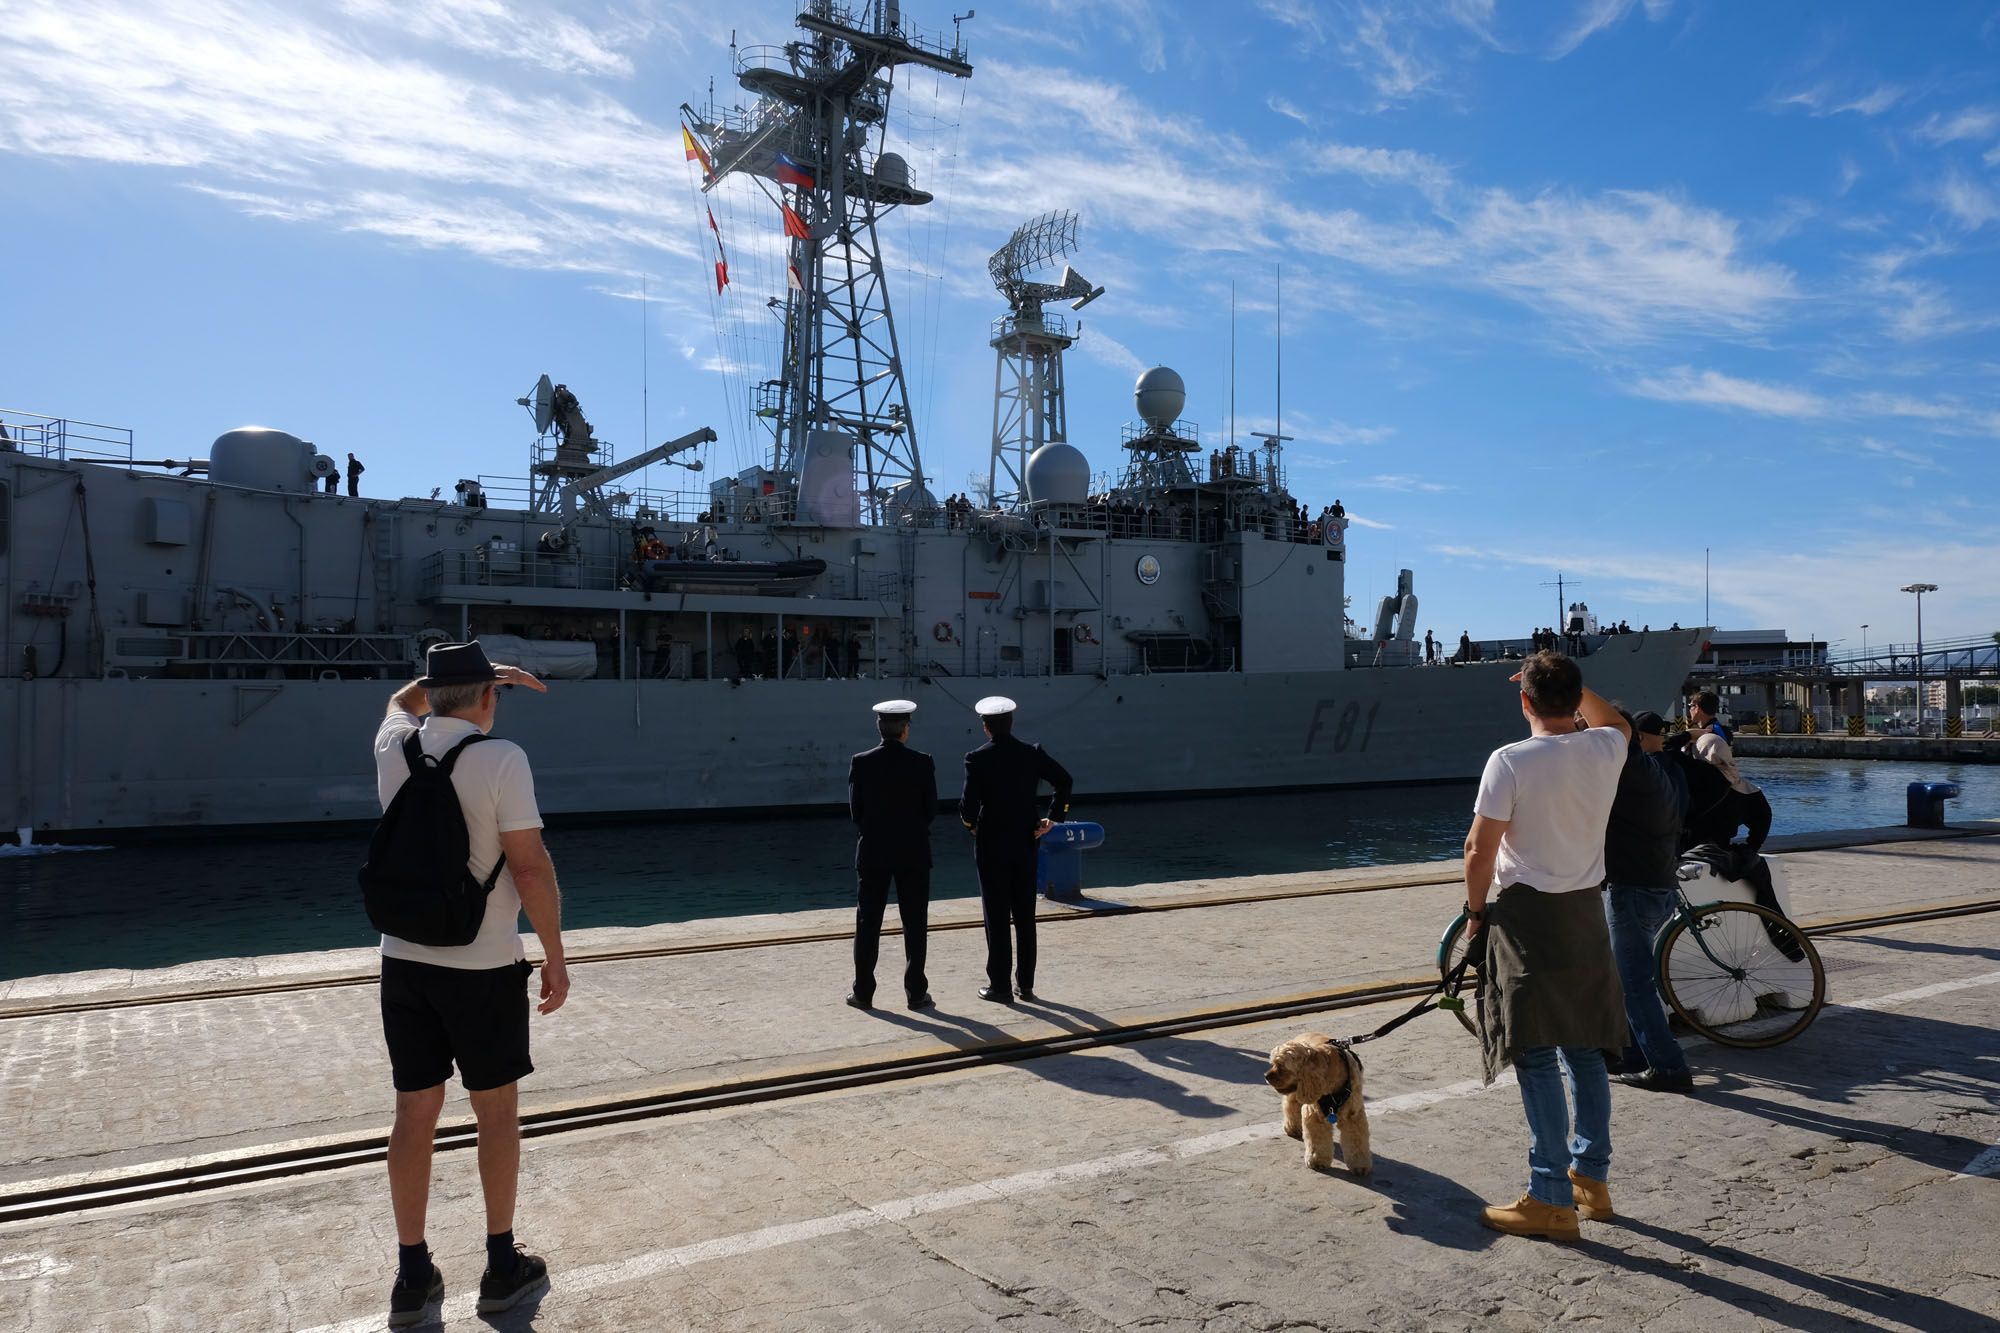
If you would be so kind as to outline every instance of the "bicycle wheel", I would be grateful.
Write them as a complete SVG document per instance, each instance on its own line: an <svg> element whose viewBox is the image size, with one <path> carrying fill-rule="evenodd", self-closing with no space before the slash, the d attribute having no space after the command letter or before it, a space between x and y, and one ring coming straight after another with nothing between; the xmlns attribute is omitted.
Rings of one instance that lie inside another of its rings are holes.
<svg viewBox="0 0 2000 1333"><path fill-rule="evenodd" d="M1464 956L1469 942L1465 930L1467 916L1462 910L1447 928L1440 940L1437 962L1441 977L1448 977ZM1478 1035L1476 1016L1472 1008L1479 986L1479 963L1477 958L1466 968L1460 988L1455 997L1462 1003L1450 1010L1470 1034Z"/></svg>
<svg viewBox="0 0 2000 1333"><path fill-rule="evenodd" d="M1662 936L1657 952L1662 991L1673 1010L1698 1033L1720 1044L1740 1048L1768 1048L1792 1039L1809 1026L1824 1004L1824 970L1817 951L1801 929L1782 915L1748 903L1722 902L1694 907L1677 915Z"/></svg>

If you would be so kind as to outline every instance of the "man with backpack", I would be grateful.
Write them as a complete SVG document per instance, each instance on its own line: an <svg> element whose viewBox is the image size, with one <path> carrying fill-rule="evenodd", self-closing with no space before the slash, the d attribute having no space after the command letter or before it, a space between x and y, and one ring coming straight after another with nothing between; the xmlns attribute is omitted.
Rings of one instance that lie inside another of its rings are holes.
<svg viewBox="0 0 2000 1333"><path fill-rule="evenodd" d="M371 921L382 931L381 1009L397 1100L387 1162L400 1251L389 1324L415 1324L443 1293L443 1280L424 1241L434 1134L455 1063L478 1124L478 1160L485 1205L488 1256L477 1307L483 1314L509 1309L546 1283L546 1263L514 1243L513 1224L520 1155L518 1080L530 1072L527 980L534 970L524 957L517 919L524 909L544 951L539 1012L560 1009L568 993L558 885L546 848L528 760L518 744L490 737L502 685L547 692L540 680L515 666L493 666L477 642L431 646L424 677L396 690L374 741L379 793L385 812L360 877Z"/></svg>

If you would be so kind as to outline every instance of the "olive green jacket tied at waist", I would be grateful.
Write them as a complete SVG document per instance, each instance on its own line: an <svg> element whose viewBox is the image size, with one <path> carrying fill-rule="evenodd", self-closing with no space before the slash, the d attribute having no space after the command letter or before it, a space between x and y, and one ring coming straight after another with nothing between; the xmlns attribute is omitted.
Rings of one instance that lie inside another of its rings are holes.
<svg viewBox="0 0 2000 1333"><path fill-rule="evenodd" d="M1512 884L1489 901L1484 962L1478 999L1485 1081L1490 1084L1519 1051L1560 1046L1623 1050L1628 1038L1623 996L1611 948L1601 892L1544 893L1526 884Z"/></svg>

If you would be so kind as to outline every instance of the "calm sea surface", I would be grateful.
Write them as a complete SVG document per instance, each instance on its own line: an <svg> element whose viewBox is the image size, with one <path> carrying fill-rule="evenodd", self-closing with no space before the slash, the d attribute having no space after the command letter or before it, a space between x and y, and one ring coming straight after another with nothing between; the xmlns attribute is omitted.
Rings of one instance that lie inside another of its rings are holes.
<svg viewBox="0 0 2000 1333"><path fill-rule="evenodd" d="M365 832L209 843L178 842L103 851L0 857L0 978L97 968L144 968L208 958L325 949L373 943L353 878L367 844ZM1438 859L1457 855L1470 815L1473 787L1461 785L1080 806L1077 815L1106 825L1106 845L1084 856L1088 888L1212 876L1290 872ZM845 905L853 902L852 830L843 817L811 817L554 828L546 835L563 883L566 927L621 926ZM1948 808L1950 819L2000 818L2000 766L1774 760L1742 760L1742 768L1771 796L1777 833L1901 824L1908 781L1959 781L1966 795ZM976 895L969 842L950 815L941 813L935 832L934 897Z"/></svg>

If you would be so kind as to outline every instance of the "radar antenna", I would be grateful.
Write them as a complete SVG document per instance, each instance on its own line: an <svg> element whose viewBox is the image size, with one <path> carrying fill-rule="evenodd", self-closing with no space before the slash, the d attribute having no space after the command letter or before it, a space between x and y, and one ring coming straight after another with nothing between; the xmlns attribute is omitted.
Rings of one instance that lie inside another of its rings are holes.
<svg viewBox="0 0 2000 1333"><path fill-rule="evenodd" d="M877 229L878 221L897 205L926 205L934 196L911 185L906 159L882 148L896 67L913 64L962 79L973 72L956 29L950 38L926 35L904 21L898 0L880 0L853 7L828 0L804 0L795 20L803 36L784 45L736 48L737 82L757 99L754 107L682 107L685 127L704 158L706 192L731 173L754 178L787 215L789 287L783 303L783 358L777 377L757 387L753 410L774 429L774 467L796 477L802 521L855 522L865 501L871 520L935 507L926 490Z"/></svg>
<svg viewBox="0 0 2000 1333"><path fill-rule="evenodd" d="M1026 460L1043 444L1066 441L1062 354L1081 335L1080 321L1073 333L1061 315L1044 312L1043 303L1068 300L1076 311L1105 292L1065 265L1054 283L1032 280L1028 276L1075 250L1078 218L1074 211L1051 211L1022 224L987 262L990 276L1009 307L1009 313L994 323L991 344L996 351L996 386L988 488L993 505L1016 507L1026 501Z"/></svg>

